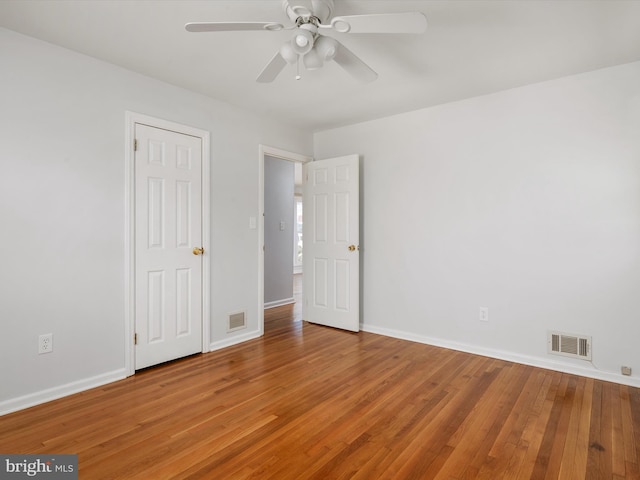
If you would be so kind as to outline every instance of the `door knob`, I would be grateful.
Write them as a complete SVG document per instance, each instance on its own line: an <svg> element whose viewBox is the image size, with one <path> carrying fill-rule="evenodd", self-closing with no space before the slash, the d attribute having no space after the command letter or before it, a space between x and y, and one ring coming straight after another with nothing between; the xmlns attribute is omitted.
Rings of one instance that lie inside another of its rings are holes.
<svg viewBox="0 0 640 480"><path fill-rule="evenodd" d="M356 251L354 250L359 249L359 247L356 247L356 246L352 244L353 245L349 245L348 248L349 251Z"/></svg>
<svg viewBox="0 0 640 480"><path fill-rule="evenodd" d="M196 255L200 255L204 254L204 248L202 247L194 247L193 250L193 254Z"/></svg>

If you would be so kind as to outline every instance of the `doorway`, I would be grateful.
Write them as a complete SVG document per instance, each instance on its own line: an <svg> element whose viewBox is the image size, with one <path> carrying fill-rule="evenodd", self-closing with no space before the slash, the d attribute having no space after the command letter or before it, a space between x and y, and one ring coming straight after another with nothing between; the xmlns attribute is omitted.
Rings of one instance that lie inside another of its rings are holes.
<svg viewBox="0 0 640 480"><path fill-rule="evenodd" d="M298 228L298 221L303 219L297 215L298 201L302 202L302 164L311 161L309 157L271 147L261 145L259 157L260 165L259 203L260 219L259 245L261 250L259 269L260 289L259 293L261 318L260 322L261 334L264 333L264 310L285 305L292 305L295 310L301 312L301 297L302 275L300 251L302 244L301 232Z"/></svg>

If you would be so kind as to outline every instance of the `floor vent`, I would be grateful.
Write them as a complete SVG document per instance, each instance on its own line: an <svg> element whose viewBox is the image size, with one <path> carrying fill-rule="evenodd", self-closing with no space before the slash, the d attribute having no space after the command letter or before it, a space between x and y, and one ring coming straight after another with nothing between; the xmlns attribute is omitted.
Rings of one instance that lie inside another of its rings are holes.
<svg viewBox="0 0 640 480"><path fill-rule="evenodd" d="M228 331L233 331L244 328L246 327L245 312L234 313L229 315L228 324Z"/></svg>
<svg viewBox="0 0 640 480"><path fill-rule="evenodd" d="M591 360L592 358L591 346L592 340L590 336L582 336L553 331L548 333L548 353L558 355L586 360Z"/></svg>

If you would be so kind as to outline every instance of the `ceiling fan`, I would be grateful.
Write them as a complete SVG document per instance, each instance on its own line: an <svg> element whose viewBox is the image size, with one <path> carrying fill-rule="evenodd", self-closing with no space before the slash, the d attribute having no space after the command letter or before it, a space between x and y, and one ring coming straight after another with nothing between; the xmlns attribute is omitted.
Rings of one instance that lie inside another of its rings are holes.
<svg viewBox="0 0 640 480"><path fill-rule="evenodd" d="M307 70L321 69L325 61L333 60L355 78L363 82L370 82L377 78L377 73L335 38L322 34L325 32L391 34L417 34L425 32L427 25L426 17L420 12L354 15L332 17L335 0L294 0L295 6L288 0L283 0L283 10L294 25L288 26L275 22L201 22L187 23L184 28L190 32L209 32L262 30L269 31L293 30L292 36L284 43L255 80L262 83L272 82L287 64L296 64L298 69L296 79L300 79L299 69L300 59Z"/></svg>

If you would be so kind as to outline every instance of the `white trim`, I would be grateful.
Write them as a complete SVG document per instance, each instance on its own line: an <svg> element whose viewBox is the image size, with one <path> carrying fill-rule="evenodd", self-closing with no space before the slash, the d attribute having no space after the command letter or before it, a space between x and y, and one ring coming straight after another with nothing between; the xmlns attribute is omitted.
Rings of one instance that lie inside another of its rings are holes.
<svg viewBox="0 0 640 480"><path fill-rule="evenodd" d="M114 371L81 380L76 381L63 385L28 394L23 396L0 402L0 416L41 404L84 391L126 378L126 373L125 369L119 369Z"/></svg>
<svg viewBox="0 0 640 480"><path fill-rule="evenodd" d="M210 235L210 132L190 126L184 125L134 112L126 111L125 116L125 265L125 369L127 376L133 375L135 371L135 351L134 344L135 322L135 247L134 234L135 230L134 149L135 124L142 124L200 138L202 143L202 239L205 252L202 267L202 353L210 352L210 268L211 262Z"/></svg>
<svg viewBox="0 0 640 480"><path fill-rule="evenodd" d="M284 299L268 302L264 304L264 309L268 309L291 304L295 303L295 299L292 297L290 298Z"/></svg>
<svg viewBox="0 0 640 480"><path fill-rule="evenodd" d="M314 160L312 157L283 150L278 148L260 144L259 147L259 174L258 197L258 240L257 244L258 252L258 314L259 334L261 337L264 333L264 229L264 159L265 155L293 162L306 163Z"/></svg>
<svg viewBox="0 0 640 480"><path fill-rule="evenodd" d="M565 373L636 387L640 387L640 379L636 378L599 370L592 363L592 369L585 366L572 365L525 355L504 351L474 346L397 330L374 326L361 323L360 327L362 331L410 341L483 356Z"/></svg>
<svg viewBox="0 0 640 480"><path fill-rule="evenodd" d="M297 253L298 231L298 203L303 204L303 198L302 194L294 193L293 204L293 209L294 213L292 221L293 245L293 274L301 274L303 270L302 264L297 264Z"/></svg>
<svg viewBox="0 0 640 480"><path fill-rule="evenodd" d="M209 348L211 352L222 349L232 346L254 339L261 337L263 334L263 332L259 330L253 330L253 331L214 342L210 343Z"/></svg>
<svg viewBox="0 0 640 480"><path fill-rule="evenodd" d="M211 150L210 145L210 132L199 130L204 134L201 138L202 142L202 192L201 196L202 204L202 238L205 255L202 266L202 353L206 353L210 351L211 329L211 262L213 252L211 248L210 236L211 228L210 221L211 215L210 211L211 205L211 188L210 184L211 180L210 155Z"/></svg>

